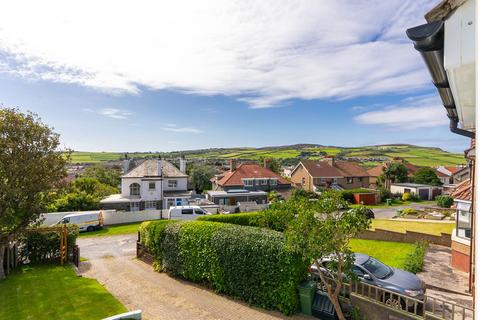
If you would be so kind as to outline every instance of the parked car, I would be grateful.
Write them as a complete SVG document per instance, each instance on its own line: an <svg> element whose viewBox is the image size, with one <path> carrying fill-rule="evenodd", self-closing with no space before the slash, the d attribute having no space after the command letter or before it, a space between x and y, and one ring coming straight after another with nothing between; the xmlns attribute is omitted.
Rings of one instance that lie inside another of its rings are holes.
<svg viewBox="0 0 480 320"><path fill-rule="evenodd" d="M87 212L83 213L69 214L63 217L56 225L63 224L74 224L78 226L80 231L92 231L103 228L103 215L101 211L95 212Z"/></svg>
<svg viewBox="0 0 480 320"><path fill-rule="evenodd" d="M423 300L425 292L425 284L419 277L412 273L391 267L368 255L360 253L355 253L355 262L352 270L358 277L361 282L407 296L414 299ZM322 273L328 276L328 271L326 268L327 263L333 260L329 258L319 259ZM311 272L314 274L318 274L317 266L314 263L311 267ZM403 307L405 306L405 299L399 299ZM408 307L413 306L413 301L409 300Z"/></svg>
<svg viewBox="0 0 480 320"><path fill-rule="evenodd" d="M175 207L170 207L169 212L169 219L173 219L190 220L196 219L199 216L203 216L207 214L209 214L206 210L198 206L173 206Z"/></svg>

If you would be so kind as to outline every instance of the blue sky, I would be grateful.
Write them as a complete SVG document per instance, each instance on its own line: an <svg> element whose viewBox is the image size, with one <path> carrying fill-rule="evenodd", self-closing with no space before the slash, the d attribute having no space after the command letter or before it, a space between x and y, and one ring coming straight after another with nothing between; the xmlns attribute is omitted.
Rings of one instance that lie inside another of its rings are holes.
<svg viewBox="0 0 480 320"><path fill-rule="evenodd" d="M301 143L347 146L355 146L392 143L407 143L440 147L459 152L468 146L469 140L449 132L447 117L420 57L403 34L406 28L423 22L422 15L436 2L382 1L359 2L340 1L325 3L306 1L293 1L287 5L264 0L247 2L214 1L202 4L180 1L174 6L161 2L141 1L132 6L105 1L100 7L89 1L78 2L74 8L62 2L45 1L26 14L14 3L0 13L0 105L34 111L61 134L63 146L77 150L100 151L163 151L218 147L250 146L255 147ZM95 8L86 25L82 16ZM108 15L113 6L117 14Z"/></svg>

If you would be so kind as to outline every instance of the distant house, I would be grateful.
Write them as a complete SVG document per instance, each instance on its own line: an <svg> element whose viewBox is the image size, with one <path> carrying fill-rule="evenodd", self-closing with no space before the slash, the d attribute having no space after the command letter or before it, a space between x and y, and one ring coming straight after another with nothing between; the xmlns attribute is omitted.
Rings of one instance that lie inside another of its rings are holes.
<svg viewBox="0 0 480 320"><path fill-rule="evenodd" d="M230 170L211 179L212 185L212 191L224 191L235 190L260 191L269 192L275 190L286 198L290 195L292 188L292 183L280 175L261 165L254 163L243 163L236 167L236 160L232 159L230 162Z"/></svg>
<svg viewBox="0 0 480 320"><path fill-rule="evenodd" d="M464 181L469 179L470 173L470 169L467 167L469 166L461 165L459 166L440 166L436 168L437 174L437 175L444 184L457 184ZM443 182L446 181L445 177L449 177L448 178L448 182ZM441 175L443 175L444 179L442 179Z"/></svg>
<svg viewBox="0 0 480 320"><path fill-rule="evenodd" d="M368 173L370 178L370 185L373 189L376 185L377 179L383 174L389 163L383 163L367 170ZM401 163L407 168L408 176L409 178L414 177L413 176L417 170L421 168L420 166L417 166L404 161L402 158L397 158L392 159L394 160L390 163Z"/></svg>
<svg viewBox="0 0 480 320"><path fill-rule="evenodd" d="M459 184L452 194L456 211L456 222L455 229L452 233L452 243L451 247L452 251L452 266L466 272L471 272L470 267L472 262L471 257L472 218L472 188L470 180L466 180Z"/></svg>
<svg viewBox="0 0 480 320"><path fill-rule="evenodd" d="M329 157L322 161L303 160L296 166L292 172L291 177L292 182L297 186L312 192L316 191L320 188L334 188L343 189L366 188L369 186L369 177L368 172L355 162L343 161L336 160L332 157Z"/></svg>
<svg viewBox="0 0 480 320"><path fill-rule="evenodd" d="M169 162L164 160L154 159L148 159L143 162L126 173L121 178L121 194L112 195L100 201L100 205L102 209L113 209L129 211L152 210L168 209L169 207L179 205L187 205L192 193L187 190L187 181L188 177L185 171L185 160L180 160L182 171Z"/></svg>

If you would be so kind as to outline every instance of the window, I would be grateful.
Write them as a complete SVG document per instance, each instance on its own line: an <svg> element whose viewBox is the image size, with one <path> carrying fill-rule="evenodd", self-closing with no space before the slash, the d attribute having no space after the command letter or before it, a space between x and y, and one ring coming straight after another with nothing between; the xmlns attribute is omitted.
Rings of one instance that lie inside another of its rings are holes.
<svg viewBox="0 0 480 320"><path fill-rule="evenodd" d="M305 185L305 177L302 177L302 183L301 181L302 185Z"/></svg>
<svg viewBox="0 0 480 320"><path fill-rule="evenodd" d="M140 209L140 202L130 202L130 211L139 211Z"/></svg>
<svg viewBox="0 0 480 320"><path fill-rule="evenodd" d="M168 187L171 188L176 188L177 186L177 180L168 180Z"/></svg>
<svg viewBox="0 0 480 320"><path fill-rule="evenodd" d="M352 184L353 182L353 178L351 177L347 177L347 184Z"/></svg>
<svg viewBox="0 0 480 320"><path fill-rule="evenodd" d="M471 214L469 209L467 210L459 210L460 205L457 204L457 208L456 235L459 237L470 239L471 237ZM466 208L461 208L464 209L468 209Z"/></svg>
<svg viewBox="0 0 480 320"><path fill-rule="evenodd" d="M363 182L363 177L360 177L358 178L357 179L358 182Z"/></svg>
<svg viewBox="0 0 480 320"><path fill-rule="evenodd" d="M363 277L365 273L364 272L361 268L357 266L353 266L352 270L354 274L358 276L359 278L363 278Z"/></svg>
<svg viewBox="0 0 480 320"><path fill-rule="evenodd" d="M327 182L326 181L325 178L320 178L320 182L323 183Z"/></svg>
<svg viewBox="0 0 480 320"><path fill-rule="evenodd" d="M244 186L248 187L249 185L250 187L253 186L254 182L254 180L252 179L243 179Z"/></svg>
<svg viewBox="0 0 480 320"><path fill-rule="evenodd" d="M182 214L193 214L193 209L182 209Z"/></svg>
<svg viewBox="0 0 480 320"><path fill-rule="evenodd" d="M173 206L175 206L175 199L173 198L168 198L167 201L167 209Z"/></svg>
<svg viewBox="0 0 480 320"><path fill-rule="evenodd" d="M201 209L195 209L195 214L198 215L203 215L206 213Z"/></svg>
<svg viewBox="0 0 480 320"><path fill-rule="evenodd" d="M156 209L156 201L145 201L145 209L148 210Z"/></svg>
<svg viewBox="0 0 480 320"><path fill-rule="evenodd" d="M270 182L271 187L272 186L276 186L278 182L277 179L271 179Z"/></svg>
<svg viewBox="0 0 480 320"><path fill-rule="evenodd" d="M362 266L366 269L376 277L380 279L383 279L390 275L391 271L390 267L387 266L381 262L375 259L370 257Z"/></svg>
<svg viewBox="0 0 480 320"><path fill-rule="evenodd" d="M130 195L133 196L139 196L140 194L140 185L137 183L132 183L130 186Z"/></svg>
<svg viewBox="0 0 480 320"><path fill-rule="evenodd" d="M149 182L149 190L155 190L156 188L155 182Z"/></svg>
<svg viewBox="0 0 480 320"><path fill-rule="evenodd" d="M258 182L259 180L259 185L267 185L267 179L259 179Z"/></svg>
<svg viewBox="0 0 480 320"><path fill-rule="evenodd" d="M337 184L337 178L333 178L333 183L336 184Z"/></svg>

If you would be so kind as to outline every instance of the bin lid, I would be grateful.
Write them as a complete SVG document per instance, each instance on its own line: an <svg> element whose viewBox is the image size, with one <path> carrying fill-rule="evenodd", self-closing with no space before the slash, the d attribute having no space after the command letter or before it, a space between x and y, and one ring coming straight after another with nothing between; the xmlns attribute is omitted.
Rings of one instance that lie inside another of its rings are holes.
<svg viewBox="0 0 480 320"><path fill-rule="evenodd" d="M326 315L331 316L335 316L335 312L333 304L331 302L326 294L320 291L317 291L315 295L314 300L312 307L312 310L316 311L317 313Z"/></svg>

